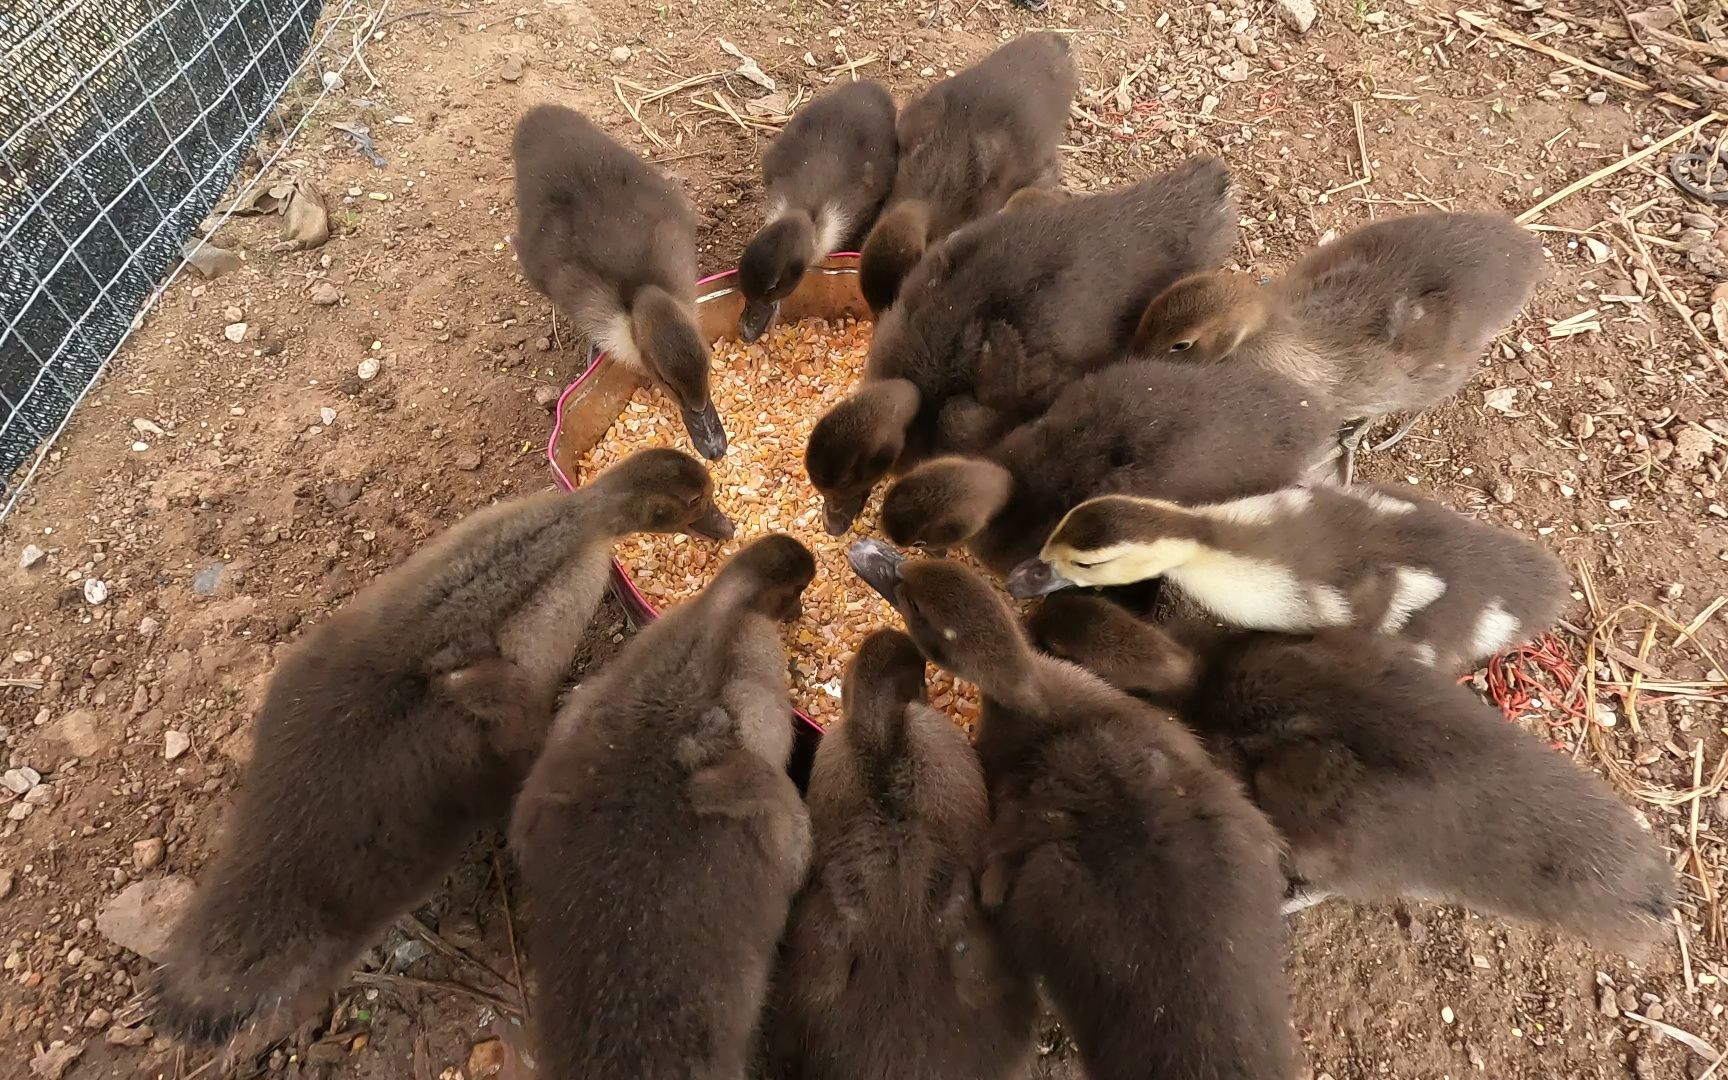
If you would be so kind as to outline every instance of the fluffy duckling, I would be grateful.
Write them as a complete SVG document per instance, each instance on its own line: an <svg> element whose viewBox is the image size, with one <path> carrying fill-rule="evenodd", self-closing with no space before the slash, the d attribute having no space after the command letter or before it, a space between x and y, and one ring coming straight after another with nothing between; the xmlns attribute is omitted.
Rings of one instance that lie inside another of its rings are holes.
<svg viewBox="0 0 1728 1080"><path fill-rule="evenodd" d="M1064 36L1032 32L1007 43L974 66L940 82L905 107L898 120L899 165L887 207L862 247L859 286L877 316L893 302L902 283L928 247L965 223L1001 209L1014 193L1026 187L1055 187L1061 176L1059 145L1079 80Z"/></svg>
<svg viewBox="0 0 1728 1080"><path fill-rule="evenodd" d="M827 502L829 530L842 534L878 483L892 471L905 471L933 453L981 445L1047 409L1067 380L1118 361L1148 297L1181 275L1220 265L1234 240L1236 217L1227 170L1215 159L1196 159L1120 191L1034 204L972 223L943 241L915 270L903 298L878 321L860 389L829 411L814 428L805 456L809 476ZM944 436L957 406L966 407L965 439Z"/></svg>
<svg viewBox="0 0 1728 1080"><path fill-rule="evenodd" d="M1091 500L1073 509L1045 542L1041 556L1022 564L1009 577L1010 592L1025 598L1073 585L1107 586L1161 576L1217 618L1239 628L1297 633L1347 625L1400 638L1418 661L1446 673L1460 671L1551 626L1567 600L1568 576L1555 558L1517 533L1461 515L1403 489L1315 486L1209 505L1183 506L1164 501L1113 495Z"/></svg>
<svg viewBox="0 0 1728 1080"><path fill-rule="evenodd" d="M662 448L633 455L572 494L550 493L514 500L473 514L369 586L296 645L276 671L257 722L256 746L220 848L204 872L190 908L175 930L154 988L156 1025L189 1042L221 1042L248 1024L266 1028L322 1004L381 931L433 890L476 830L503 818L550 725L556 693L608 584L611 545L626 533L695 530L730 535L730 525L714 506L707 469L682 453Z"/></svg>
<svg viewBox="0 0 1728 1080"><path fill-rule="evenodd" d="M1000 596L978 574L944 559L906 561L878 541L858 541L850 550L853 567L898 609L918 647L936 664L977 685L985 698L977 741L994 817L980 893L1014 957L1043 981L1093 1078L1244 1078L1288 1080L1293 1064L1278 909L1282 886L1275 833L1234 779L1214 765L1196 738L1166 713L1135 700L1072 664L1036 653Z"/></svg>
<svg viewBox="0 0 1728 1080"><path fill-rule="evenodd" d="M1289 842L1289 865L1305 891L1374 902L1406 895L1562 927L1621 946L1649 938L1670 915L1676 882L1659 846L1601 781L1508 723L1450 677L1406 662L1381 639L1356 631L1331 631L1307 640L1266 634L1241 635L1198 660L1155 627L1094 610L1100 621L1087 626L1065 614L1044 622L1069 656L1112 682L1145 685L1160 671L1192 670L1187 717L1220 757L1236 764L1259 804Z"/></svg>
<svg viewBox="0 0 1728 1080"><path fill-rule="evenodd" d="M695 303L697 218L688 200L674 184L575 110L543 104L526 113L515 131L514 154L519 219L515 242L525 278L571 318L594 347L658 381L677 402L693 446L708 460L724 456L727 437L710 395L709 352L697 325Z"/></svg>
<svg viewBox="0 0 1728 1080"><path fill-rule="evenodd" d="M1024 1076L1030 1059L1036 1002L1030 981L1009 961L977 903L974 874L981 858L990 813L982 769L964 734L947 717L925 705L925 660L909 637L882 629L864 639L845 674L843 722L819 744L808 796L815 848L809 882L795 904L786 932L770 1030L781 1075L812 1080L855 1078L1004 1078Z"/></svg>
<svg viewBox="0 0 1728 1080"><path fill-rule="evenodd" d="M1179 711L1186 705L1200 673L1200 659L1192 648L1165 628L1135 616L1121 606L1097 596L1061 592L1046 599L1027 620L1028 631L1037 648L1050 655L1083 666L1117 688L1145 700Z"/></svg>
<svg viewBox="0 0 1728 1080"><path fill-rule="evenodd" d="M894 181L897 153L895 104L881 83L862 80L844 84L800 109L773 142L762 162L767 192L768 222L747 245L738 265L738 282L746 303L740 319L740 337L748 343L757 340L771 322L780 303L796 289L810 265L834 251L852 248L870 229Z"/></svg>
<svg viewBox="0 0 1728 1080"><path fill-rule="evenodd" d="M1377 222L1344 235L1301 258L1276 283L1261 289L1246 274L1202 273L1177 282L1150 303L1135 334L1134 349L1145 355L1176 355L1201 362L1231 358L1279 372L1329 396L1350 423L1341 441L1347 482L1363 428L1388 413L1423 410L1450 396L1468 379L1488 342L1517 315L1542 275L1543 252L1535 237L1507 217L1480 213L1433 213ZM1375 450L1395 445L1414 422L1413 418Z"/></svg>
<svg viewBox="0 0 1728 1080"><path fill-rule="evenodd" d="M979 457L945 456L926 461L895 481L882 500L882 526L893 543L941 549L966 542L982 563L1003 574L1034 554L1065 513L1091 496L1116 492L1200 504L1266 492L1296 484L1330 444L1338 427L1335 415L1311 403L1293 382L1255 368L1214 368L1150 359L1119 364L1072 382L1042 416L1017 428Z"/></svg>
<svg viewBox="0 0 1728 1080"><path fill-rule="evenodd" d="M511 836L532 915L526 941L535 987L536 1054L541 1074L553 1077L744 1077L776 949L810 853L809 816L785 768L792 742L786 659L776 622L797 617L800 593L815 575L812 555L792 538L773 534L739 551L697 599L674 608L631 641L616 661L566 703L516 807Z"/></svg>

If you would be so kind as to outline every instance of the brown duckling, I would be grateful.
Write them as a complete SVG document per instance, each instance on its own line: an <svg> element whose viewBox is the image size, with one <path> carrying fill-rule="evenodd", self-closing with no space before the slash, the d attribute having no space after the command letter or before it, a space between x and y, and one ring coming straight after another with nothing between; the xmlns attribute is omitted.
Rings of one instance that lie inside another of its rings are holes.
<svg viewBox="0 0 1728 1080"><path fill-rule="evenodd" d="M939 83L906 106L898 120L899 166L883 216L867 237L861 253L859 283L864 296L878 317L894 300L901 285L928 247L971 220L999 211L1014 193L1029 186L1053 187L1060 181L1061 163L1058 148L1079 79L1064 36L1032 32L1008 42L975 65Z"/></svg>
<svg viewBox="0 0 1728 1080"><path fill-rule="evenodd" d="M1489 341L1517 315L1542 275L1543 253L1537 238L1506 216L1480 213L1430 213L1377 222L1351 232L1309 253L1270 286L1260 288L1246 275L1218 272L1194 275L1173 285L1149 304L1135 334L1134 349L1144 355L1177 355L1195 361L1237 360L1271 369L1329 396L1349 423L1342 438L1345 478L1349 480L1356 448L1366 424L1389 413L1424 410L1450 396L1469 378ZM1375 450L1395 445L1414 422L1413 418Z"/></svg>
<svg viewBox="0 0 1728 1080"><path fill-rule="evenodd" d="M1049 655L1084 666L1118 689L1167 708L1179 710L1185 707L1199 676L1200 658L1190 645L1167 628L1148 621L1099 596L1064 592L1048 597L1027 619L1028 632L1038 648Z"/></svg>
<svg viewBox="0 0 1728 1080"><path fill-rule="evenodd" d="M154 988L156 1026L190 1042L221 1042L249 1024L267 1028L321 1005L383 929L431 892L478 829L503 818L551 723L555 696L608 584L611 544L629 532L703 529L730 536L730 523L715 509L707 469L682 453L662 448L634 454L572 494L548 493L506 502L471 515L371 584L291 650L275 673L257 722L256 746L223 839L171 941Z"/></svg>
<svg viewBox="0 0 1728 1080"><path fill-rule="evenodd" d="M525 278L571 318L594 348L655 379L677 402L693 446L705 457L715 461L726 453L726 434L710 396L709 352L696 320L696 216L686 196L670 181L574 109L543 104L526 113L515 131L514 152L519 223L514 241Z"/></svg>
<svg viewBox="0 0 1728 1080"><path fill-rule="evenodd" d="M978 574L945 559L904 560L885 544L866 540L852 545L851 564L902 613L910 636L934 663L979 686L984 702L977 741L994 816L980 892L1014 958L1042 980L1093 1078L1245 1078L1287 1080L1293 1068L1293 1044L1282 972L1278 840L1235 779L1214 765L1197 739L1169 714L1126 695L1072 664L1037 653L999 595Z"/></svg>
<svg viewBox="0 0 1728 1080"><path fill-rule="evenodd" d="M810 854L809 816L785 768L792 742L786 659L776 622L795 618L816 564L807 549L788 536L771 534L738 552L697 599L675 607L633 639L617 659L566 703L518 802L510 835L531 913L526 940L534 985L538 1069L548 1077L743 1077L779 940Z"/></svg>
<svg viewBox="0 0 1728 1080"><path fill-rule="evenodd" d="M1029 979L1010 962L978 905L974 875L982 856L990 809L981 766L965 735L947 717L925 705L925 659L909 638L897 631L879 630L865 639L846 670L843 720L819 745L808 794L814 846L809 882L794 905L785 938L769 1028L780 1075L807 1080L1024 1077L1030 1060L1036 999Z"/></svg>
<svg viewBox="0 0 1728 1080"><path fill-rule="evenodd" d="M1157 628L1095 608L1099 621L1087 625L1068 614L1042 620L1068 656L1110 680L1142 685L1159 680L1158 672L1192 671L1185 715L1221 758L1233 762L1289 845L1289 866L1305 891L1373 902L1411 896L1549 924L1622 945L1649 938L1669 916L1677 885L1660 847L1602 782L1507 721L1450 677L1408 662L1378 637L1355 631L1332 631L1307 639L1261 634L1241 635L1197 659Z"/></svg>
<svg viewBox="0 0 1728 1080"><path fill-rule="evenodd" d="M1162 576L1200 606L1235 627L1295 633L1350 626L1399 638L1419 662L1445 672L1465 671L1489 656L1542 632L1555 621L1568 598L1568 577L1555 557L1513 531L1468 518L1401 488L1341 488L1315 485L1209 505L1185 506L1159 500L1106 495L1071 510L1045 542L1041 556L1020 565L1009 577L1010 592L1025 598L1073 585L1107 586Z"/></svg>
<svg viewBox="0 0 1728 1080"><path fill-rule="evenodd" d="M877 81L847 82L798 110L769 148L762 165L767 192L768 222L747 245L738 265L738 283L746 303L740 319L740 338L752 343L767 329L780 303L796 289L810 265L834 251L852 248L870 230L894 180L897 155L896 110L889 92Z"/></svg>
<svg viewBox="0 0 1728 1080"><path fill-rule="evenodd" d="M1070 383L1044 415L1016 429L980 456L934 458L911 470L888 489L882 505L882 527L892 543L940 549L965 542L986 566L1004 574L1034 554L1065 513L1089 497L1111 492L1203 503L1273 491L1298 482L1336 437L1337 417L1310 402L1298 386L1279 376L1250 367L1207 368L1175 362L1148 360L1118 364Z"/></svg>
<svg viewBox="0 0 1728 1080"><path fill-rule="evenodd" d="M1036 204L974 222L937 245L911 276L905 296L878 321L860 390L834 407L815 427L805 454L810 478L828 503L828 528L843 533L876 485L892 471L905 471L933 453L978 447L1046 410L1067 381L1118 361L1148 297L1181 275L1220 265L1234 239L1236 216L1226 169L1215 159L1196 159L1119 191ZM966 430L963 447L943 431L957 426ZM962 424L952 424L958 406L970 414ZM892 392L878 389L882 383L900 383Z"/></svg>

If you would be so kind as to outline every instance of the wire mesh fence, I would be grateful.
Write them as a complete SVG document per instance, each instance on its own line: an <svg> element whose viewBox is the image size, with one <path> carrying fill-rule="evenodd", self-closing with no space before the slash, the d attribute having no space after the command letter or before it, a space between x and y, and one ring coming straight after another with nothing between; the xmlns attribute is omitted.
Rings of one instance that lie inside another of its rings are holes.
<svg viewBox="0 0 1728 1080"><path fill-rule="evenodd" d="M182 267L184 244L201 242L200 227L256 145L274 147L241 190L265 176L336 80L324 74L347 69L388 6L356 12L355 0L302 0L15 0L0 7L0 519L9 513L67 421L156 294Z"/></svg>

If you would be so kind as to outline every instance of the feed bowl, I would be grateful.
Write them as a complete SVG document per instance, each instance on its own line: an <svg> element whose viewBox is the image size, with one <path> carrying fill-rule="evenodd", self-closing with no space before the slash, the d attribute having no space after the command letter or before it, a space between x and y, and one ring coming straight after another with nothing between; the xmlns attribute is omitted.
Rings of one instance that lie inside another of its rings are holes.
<svg viewBox="0 0 1728 1080"><path fill-rule="evenodd" d="M602 354L565 390L558 403L547 455L556 480L566 490L574 489L579 462L619 416L640 381L637 375ZM834 254L811 268L793 294L781 303L777 320L788 323L817 318L835 321L849 316L861 322L870 320L871 313L858 288L858 257L854 253ZM697 315L703 341L738 341L738 323L745 304L733 270L703 278L698 284ZM639 589L622 562L612 560L612 585L633 624L640 626L658 617L659 611ZM795 748L789 770L802 787L821 728L805 713L794 708Z"/></svg>

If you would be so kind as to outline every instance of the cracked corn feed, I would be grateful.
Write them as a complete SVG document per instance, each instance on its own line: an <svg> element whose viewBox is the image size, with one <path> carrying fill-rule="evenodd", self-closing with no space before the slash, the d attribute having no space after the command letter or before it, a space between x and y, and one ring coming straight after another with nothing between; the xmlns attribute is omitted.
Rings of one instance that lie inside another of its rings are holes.
<svg viewBox="0 0 1728 1080"><path fill-rule="evenodd" d="M878 494L861 514L851 535L832 538L823 529L820 497L811 486L803 466L803 452L816 420L848 393L862 370L870 339L869 324L812 320L776 327L753 344L718 342L713 352L712 396L730 439L726 456L710 465L719 506L737 523L736 537L723 545L687 535L629 537L614 552L643 596L659 610L696 594L731 553L765 532L788 532L816 555L817 575L803 596L803 616L787 630L794 703L824 728L839 716L843 669L861 639L874 628L901 625L894 611L850 570L845 549L860 535L877 535ZM639 389L604 436L579 464L581 479L594 474L639 448L670 445L694 453L674 405L664 394ZM978 712L975 691L942 672L932 672L931 702L971 732Z"/></svg>

